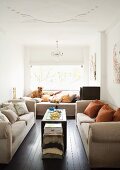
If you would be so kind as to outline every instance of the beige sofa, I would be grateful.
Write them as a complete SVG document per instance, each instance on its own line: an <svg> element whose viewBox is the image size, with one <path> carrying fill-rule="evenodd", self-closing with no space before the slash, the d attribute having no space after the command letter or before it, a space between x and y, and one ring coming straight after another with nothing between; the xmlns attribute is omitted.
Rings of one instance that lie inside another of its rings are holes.
<svg viewBox="0 0 120 170"><path fill-rule="evenodd" d="M66 115L69 116L75 116L75 107L76 103L75 105L76 100L80 99L79 98L79 91L77 90L73 90L75 91L71 90L69 91L65 90L58 92L60 91L52 90L47 90L49 91L44 91L44 96L43 94L41 98L30 98L31 94L31 92L28 96L27 94L27 97L23 97L24 99L29 98L29 100L35 100L37 102L36 107L36 115L41 116L43 116L48 108L51 107L55 107L56 105L55 100L60 102L57 104L59 109L66 109ZM65 101L66 99L67 101L67 102ZM50 95L53 94L55 95Z"/></svg>
<svg viewBox="0 0 120 170"><path fill-rule="evenodd" d="M91 168L99 167L118 168L120 168L120 122L96 122L94 121L96 120L92 119L83 113L90 101L83 100L81 101L77 101L76 104L76 113L75 115L76 119L76 123L84 146L89 163ZM116 107L111 105L110 106L114 109L116 109Z"/></svg>
<svg viewBox="0 0 120 170"><path fill-rule="evenodd" d="M36 106L36 115L43 116L48 108L51 107L55 107L56 105L56 103L44 102L40 102L42 103L37 103ZM58 105L57 103L58 109L66 109L66 115L69 116L75 116L75 107L76 103L59 103Z"/></svg>
<svg viewBox="0 0 120 170"><path fill-rule="evenodd" d="M36 120L36 103L33 101L26 101L26 103L29 113L24 115L20 116L20 120L16 121L15 123L11 124L8 122L0 122L0 163L9 163L15 153L29 131L34 124Z"/></svg>

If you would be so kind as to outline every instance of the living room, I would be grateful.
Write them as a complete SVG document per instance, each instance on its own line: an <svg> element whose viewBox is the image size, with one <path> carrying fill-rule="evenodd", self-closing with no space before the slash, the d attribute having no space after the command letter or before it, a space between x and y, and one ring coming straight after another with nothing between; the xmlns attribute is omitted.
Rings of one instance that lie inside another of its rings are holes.
<svg viewBox="0 0 120 170"><path fill-rule="evenodd" d="M119 11L120 4L120 0L108 0L104 1L94 0L88 1L90 0L81 1L76 0L64 1L39 1L37 0L29 2L27 0L18 2L5 0L6 1L1 1L0 12L0 55L1 60L0 63L1 90L0 103L2 103L13 99L13 88L16 88L16 98L20 98L28 95L31 91L36 90L39 85L43 86L43 90L61 90L56 88L52 89L43 83L39 84L32 82L31 72L34 67L50 66L54 67L56 66L60 67L64 66L66 67L78 66L82 70L83 70L81 78L75 88L70 82L63 87L62 90L73 90L79 91L80 86L100 86L100 99L119 108L120 106L120 45L120 9ZM89 167L87 164L85 154L83 154L83 158L80 169L88 169ZM18 164L21 164L19 152L20 153L24 154L25 145L17 151L18 157L12 161L18 160ZM72 119L68 124L69 128L75 127ZM78 167L71 166L68 162L69 166L63 169L77 169ZM52 53L58 50L61 54L56 56ZM38 132L35 137L34 135L35 131L33 128L31 134L37 139ZM10 162L13 170L18 166L13 166L14 162ZM9 168L9 166L2 166L1 169ZM45 169L47 169L47 165L40 167ZM70 136L74 135L68 129ZM71 156L68 160L76 159ZM28 135L28 142L32 141ZM68 143L69 143L74 139L71 137ZM37 120L37 124L39 127L39 120ZM77 137L77 130L74 131ZM70 153L70 148L66 151ZM36 154L35 159L39 159ZM52 166L48 160L48 165ZM33 165L30 169L34 169ZM76 145L81 146L80 143ZM80 146L82 151L84 149ZM40 168L36 166L35 169ZM28 153L31 154L32 150ZM43 164L42 160L39 161ZM24 169L25 167L25 161L24 163ZM39 136L39 140L41 140ZM32 159L32 155L30 159Z"/></svg>

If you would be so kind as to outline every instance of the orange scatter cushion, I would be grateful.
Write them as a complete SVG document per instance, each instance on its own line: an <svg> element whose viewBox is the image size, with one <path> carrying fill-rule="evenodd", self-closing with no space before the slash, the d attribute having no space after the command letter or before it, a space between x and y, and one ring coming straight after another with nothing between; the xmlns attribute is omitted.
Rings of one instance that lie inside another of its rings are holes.
<svg viewBox="0 0 120 170"><path fill-rule="evenodd" d="M98 114L96 118L96 122L108 122L113 120L113 116L115 112L109 105L105 105L99 110Z"/></svg>
<svg viewBox="0 0 120 170"><path fill-rule="evenodd" d="M90 102L88 106L86 108L84 112L84 114L88 115L89 117L93 118L97 116L98 112L103 105L103 103L101 101L97 100Z"/></svg>
<svg viewBox="0 0 120 170"><path fill-rule="evenodd" d="M70 103L71 101L71 99L68 93L67 95L63 95L62 98L62 103Z"/></svg>
<svg viewBox="0 0 120 170"><path fill-rule="evenodd" d="M113 121L120 121L120 108L118 108L116 112L114 114Z"/></svg>

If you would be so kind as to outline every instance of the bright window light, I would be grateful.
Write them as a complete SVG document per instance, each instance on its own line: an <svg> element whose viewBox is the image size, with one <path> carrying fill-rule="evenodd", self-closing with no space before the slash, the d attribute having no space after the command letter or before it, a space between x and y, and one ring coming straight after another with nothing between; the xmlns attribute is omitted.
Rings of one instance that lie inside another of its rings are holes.
<svg viewBox="0 0 120 170"><path fill-rule="evenodd" d="M33 65L32 67L31 65L31 89L33 90L37 88L38 86L42 86L44 89L45 90L79 90L80 87L83 83L84 69L83 65L41 65L37 66Z"/></svg>

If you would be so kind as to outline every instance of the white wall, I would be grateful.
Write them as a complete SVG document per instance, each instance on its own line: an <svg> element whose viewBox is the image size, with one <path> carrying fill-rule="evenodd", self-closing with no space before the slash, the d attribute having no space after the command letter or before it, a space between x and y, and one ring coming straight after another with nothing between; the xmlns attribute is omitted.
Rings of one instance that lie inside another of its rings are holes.
<svg viewBox="0 0 120 170"><path fill-rule="evenodd" d="M8 38L6 34L1 32L0 33L0 103L6 101L10 99L12 99L13 95L12 96L12 91L13 87L17 87L16 88L17 97L19 97L23 96L24 82L24 65L23 50L21 46L15 42L14 42Z"/></svg>
<svg viewBox="0 0 120 170"><path fill-rule="evenodd" d="M51 51L53 51L57 48L56 47L51 45L46 45L48 46L31 46L25 47L24 52L25 50L25 94L29 94L30 90L31 92L30 85L30 65L43 65L41 64L46 65L77 65L84 64L85 71L84 73L85 77L84 75L83 85L88 85L89 78L88 77L89 67L88 63L89 57L89 48L88 46L84 46L76 45L78 46L72 45L73 46L68 45L64 45L60 46L61 51L63 52L63 56L59 57L61 58L57 60L57 59L53 57L55 56L51 56Z"/></svg>
<svg viewBox="0 0 120 170"><path fill-rule="evenodd" d="M101 64L101 97L102 99L107 101L119 107L120 107L120 84L113 82L113 48L115 43L120 42L120 23L116 25L103 34L102 41L102 43L101 41L103 47L102 47ZM119 48L120 50L120 47Z"/></svg>

